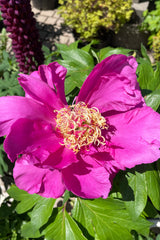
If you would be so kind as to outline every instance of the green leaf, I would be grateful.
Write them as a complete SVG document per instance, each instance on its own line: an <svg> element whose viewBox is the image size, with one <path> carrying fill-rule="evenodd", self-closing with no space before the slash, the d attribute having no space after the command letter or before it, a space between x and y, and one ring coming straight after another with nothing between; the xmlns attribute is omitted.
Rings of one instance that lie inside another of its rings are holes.
<svg viewBox="0 0 160 240"><path fill-rule="evenodd" d="M51 217L53 209L54 204L56 200L57 199L45 198L40 197L40 199L36 202L34 207L32 211L28 213L31 219L31 221L23 225L21 231L23 237L28 237L30 238L39 237L42 235L39 230L43 225L47 223L48 219Z"/></svg>
<svg viewBox="0 0 160 240"><path fill-rule="evenodd" d="M73 49L77 49L78 47L78 45L80 41L78 40L74 42L69 45L68 47L70 50Z"/></svg>
<svg viewBox="0 0 160 240"><path fill-rule="evenodd" d="M75 80L71 77L66 77L65 82L65 95L67 95L73 91L77 84Z"/></svg>
<svg viewBox="0 0 160 240"><path fill-rule="evenodd" d="M155 89L157 85L158 84L154 82L154 73L153 69L151 65L148 61L145 61L139 65L137 71L139 72L138 81L141 89L155 90Z"/></svg>
<svg viewBox="0 0 160 240"><path fill-rule="evenodd" d="M158 217L158 212L157 211L151 202L152 201L147 201L147 203L143 213L145 216L145 217L150 218L154 218Z"/></svg>
<svg viewBox="0 0 160 240"><path fill-rule="evenodd" d="M51 215L52 215L53 207L55 203L56 199L48 198L44 198L38 195L34 194L30 194L24 191L19 189L15 186L13 185L8 191L9 195L19 202L16 208L17 213L20 214L32 209L33 210L29 212L30 221L23 225L22 230L22 235L25 237L36 237L40 235L39 230L39 228L46 224Z"/></svg>
<svg viewBox="0 0 160 240"><path fill-rule="evenodd" d="M57 43L55 44L57 48L57 52L60 53L60 51L67 51L68 49L68 45L64 44L61 44Z"/></svg>
<svg viewBox="0 0 160 240"><path fill-rule="evenodd" d="M91 46L99 43L99 40L93 39L90 43L81 48L83 50L87 52L89 52L91 50Z"/></svg>
<svg viewBox="0 0 160 240"><path fill-rule="evenodd" d="M132 217L136 217L140 214L141 214L147 203L146 200L147 195L150 199L154 207L158 210L160 210L160 175L158 169L159 164L158 160L156 164L155 162L155 167L154 169L154 164L143 164L135 167L135 168L129 171L133 171L131 172L127 172L127 178L130 189L127 187L127 183L125 181L126 178L121 178L120 190L122 193L123 199L125 202L127 208Z"/></svg>
<svg viewBox="0 0 160 240"><path fill-rule="evenodd" d="M139 64L137 69L138 77L138 81L141 89L150 90L152 91L160 89L160 63L159 61L156 65L156 68L152 66L150 62L147 60L142 58L140 59L139 60Z"/></svg>
<svg viewBox="0 0 160 240"><path fill-rule="evenodd" d="M42 50L44 54L45 60L44 59L44 64L47 65L52 62L52 56L57 54L55 52L51 52L49 48L47 46L43 45L42 46Z"/></svg>
<svg viewBox="0 0 160 240"><path fill-rule="evenodd" d="M3 176L5 171L6 173L8 170L8 166L5 160L6 155L3 148L3 143L1 143L0 146L0 175Z"/></svg>
<svg viewBox="0 0 160 240"><path fill-rule="evenodd" d="M63 203L64 204L67 202L70 197L70 193L67 189L64 194Z"/></svg>
<svg viewBox="0 0 160 240"><path fill-rule="evenodd" d="M66 240L70 239L77 240L84 240L86 239L82 233L82 231L81 231L76 223L70 215L65 211L65 225L66 231L65 229L66 234L66 238L65 238Z"/></svg>
<svg viewBox="0 0 160 240"><path fill-rule="evenodd" d="M57 215L54 221L47 227L45 229L42 233L44 236L45 234L45 240L66 240L70 239L75 240L86 240L86 239L79 228L77 224L67 212L63 209L61 209Z"/></svg>
<svg viewBox="0 0 160 240"><path fill-rule="evenodd" d="M76 41L70 44L69 46L65 44L61 44L57 43L55 44L57 48L57 52L61 53L61 51L66 51L74 49L77 49L78 47L79 41L80 40Z"/></svg>
<svg viewBox="0 0 160 240"><path fill-rule="evenodd" d="M97 54L99 58L99 62L106 58L107 57L108 57L114 54L119 54L130 55L128 54L132 51L131 49L119 48L105 47L107 48L102 48Z"/></svg>
<svg viewBox="0 0 160 240"><path fill-rule="evenodd" d="M63 60L58 60L59 64L63 65L66 69L67 67L67 76L65 86L65 91L66 95L68 94L76 87L80 88L87 77L93 68L94 66L94 61L92 56L87 52L80 49L72 49L70 50L64 51L60 51Z"/></svg>
<svg viewBox="0 0 160 240"><path fill-rule="evenodd" d="M149 106L156 111L158 108L160 104L160 89L154 91L150 94L149 94L146 96L144 98L147 105L148 106Z"/></svg>
<svg viewBox="0 0 160 240"><path fill-rule="evenodd" d="M145 174L144 172L146 182L147 190L148 195L154 206L157 210L160 210L160 177L158 171L157 171L153 168L152 164L150 164L145 166L146 168Z"/></svg>
<svg viewBox="0 0 160 240"><path fill-rule="evenodd" d="M128 181L129 185L132 189L134 194L134 199L130 201L125 201L125 203L126 207L133 219L135 219L135 220L140 216L144 209L146 205L147 201L147 191L145 183L145 179L144 175L138 172L135 172L135 174L131 173L128 173L127 176ZM126 194L124 190L123 194Z"/></svg>
<svg viewBox="0 0 160 240"><path fill-rule="evenodd" d="M147 51L144 45L141 43L141 53L144 58L151 64L150 58L149 57L147 53Z"/></svg>
<svg viewBox="0 0 160 240"><path fill-rule="evenodd" d="M28 223L27 223L23 225L22 226L21 231L21 235L26 238L39 238L41 235L40 231L38 230L40 229L35 228L33 224L30 222Z"/></svg>
<svg viewBox="0 0 160 240"><path fill-rule="evenodd" d="M85 229L84 234L87 235L87 234L91 237L96 237L96 239L107 240L115 240L120 239L131 240L132 237L129 231L134 230L144 235L148 235L150 223L144 219L140 217L134 222L127 211L123 202L119 200L109 198L105 200L103 199L87 200L77 199L73 211L73 216L78 223Z"/></svg>
<svg viewBox="0 0 160 240"><path fill-rule="evenodd" d="M13 70L11 73L7 71L6 70L3 74L3 79L0 80L0 96L15 95L23 96L24 94L24 92L17 79L18 75L18 70L17 72L13 72Z"/></svg>
<svg viewBox="0 0 160 240"><path fill-rule="evenodd" d="M22 214L22 213L26 212L31 209L40 198L42 198L41 196L34 194L32 194L32 195L28 193L23 190L21 190L14 185L12 185L8 191L8 194L13 198L18 201L19 201L21 202L17 204L16 210L18 214Z"/></svg>
<svg viewBox="0 0 160 240"><path fill-rule="evenodd" d="M53 207L56 200L57 199L49 198L43 198L41 197L36 203L33 209L30 213L29 216L30 216L32 225L36 228L34 229L38 229L45 224L48 220L52 213Z"/></svg>
<svg viewBox="0 0 160 240"><path fill-rule="evenodd" d="M154 73L155 83L156 81L157 85L156 89L160 89L160 62L157 62L156 65L156 69Z"/></svg>
<svg viewBox="0 0 160 240"><path fill-rule="evenodd" d="M71 49L73 50L63 51L59 52L61 53L63 59L69 61L73 63L75 63L74 67L75 66L82 68L85 68L85 70L91 65L93 66L94 64L93 59L91 55L85 51L80 49Z"/></svg>

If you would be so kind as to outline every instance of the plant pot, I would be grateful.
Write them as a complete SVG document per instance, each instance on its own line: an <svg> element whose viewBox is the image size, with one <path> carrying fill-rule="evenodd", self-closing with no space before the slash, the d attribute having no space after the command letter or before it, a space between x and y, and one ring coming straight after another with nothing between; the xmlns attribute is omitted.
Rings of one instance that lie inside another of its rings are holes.
<svg viewBox="0 0 160 240"><path fill-rule="evenodd" d="M58 0L32 0L33 7L34 7L40 10L50 10L55 9L58 5Z"/></svg>

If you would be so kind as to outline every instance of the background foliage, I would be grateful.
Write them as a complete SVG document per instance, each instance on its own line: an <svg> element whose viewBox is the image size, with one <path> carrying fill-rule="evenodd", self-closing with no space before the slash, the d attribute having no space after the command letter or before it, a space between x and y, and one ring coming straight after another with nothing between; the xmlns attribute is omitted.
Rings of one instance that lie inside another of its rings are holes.
<svg viewBox="0 0 160 240"><path fill-rule="evenodd" d="M129 20L132 12L131 7L132 1L130 0L126 1L122 0L107 0L109 1L99 0L71 0L66 1L64 0L59 0L59 4L62 6L59 9L62 16L65 20L66 24L74 28L76 32L80 34L81 38L87 39L88 40L94 37L98 37L98 31L102 28L107 30L111 30L117 32L124 23Z"/></svg>
<svg viewBox="0 0 160 240"><path fill-rule="evenodd" d="M143 14L144 15L144 19L142 23L142 29L145 30L149 31L150 35L148 39L148 42L150 46L153 50L154 54L154 58L158 61L160 60L160 0L156 0L158 1L155 1L155 9L149 12L147 9Z"/></svg>

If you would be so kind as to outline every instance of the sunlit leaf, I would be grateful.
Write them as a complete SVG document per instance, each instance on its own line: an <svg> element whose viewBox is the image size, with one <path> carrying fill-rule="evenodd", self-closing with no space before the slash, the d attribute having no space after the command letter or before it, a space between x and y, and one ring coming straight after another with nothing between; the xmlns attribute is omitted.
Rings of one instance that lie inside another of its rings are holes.
<svg viewBox="0 0 160 240"><path fill-rule="evenodd" d="M80 88L87 77L93 68L94 66L94 61L92 56L87 52L83 50L79 49L70 49L72 50L62 51L61 49L60 53L62 57L62 60L58 60L59 63L64 66L67 70L67 76L65 84L65 92L66 96L68 94L76 87Z"/></svg>
<svg viewBox="0 0 160 240"><path fill-rule="evenodd" d="M150 62L147 60L142 58L139 60L139 64L137 69L138 77L138 81L141 89L150 90L152 91L160 89L160 63L157 63L156 68L154 68Z"/></svg>
<svg viewBox="0 0 160 240"><path fill-rule="evenodd" d="M39 195L33 194L32 195L28 193L23 190L21 190L17 187L14 185L12 185L8 191L9 195L13 198L19 202L16 208L16 211L20 214L21 214L28 211L29 210L30 210L41 197Z"/></svg>
<svg viewBox="0 0 160 240"><path fill-rule="evenodd" d="M151 164L150 165L146 165L146 170L144 174L145 174L147 190L148 195L152 202L154 206L157 210L160 210L160 177L158 171L155 170Z"/></svg>
<svg viewBox="0 0 160 240"><path fill-rule="evenodd" d="M130 187L131 187L133 191L133 195L134 199L129 201L130 200L126 201L125 202L126 207L130 214L132 218L136 220L141 214L145 207L147 202L147 191L145 183L145 179L144 175L138 172L135 172L135 174L131 173L128 173L127 176L128 183ZM126 194L125 189L124 187L124 190L123 195Z"/></svg>
<svg viewBox="0 0 160 240"><path fill-rule="evenodd" d="M146 61L144 62L138 66L138 73L139 71L138 80L139 84L141 89L148 89L153 91L155 88L157 84L157 83L154 82L154 73L153 69L151 65L148 61Z"/></svg>
<svg viewBox="0 0 160 240"><path fill-rule="evenodd" d="M141 42L141 53L143 57L144 58L150 63L151 63L150 59L147 53L147 50L143 44Z"/></svg>
<svg viewBox="0 0 160 240"><path fill-rule="evenodd" d="M158 108L160 104L160 89L156 90L144 97L145 101L148 107L149 106L152 108L156 111Z"/></svg>
<svg viewBox="0 0 160 240"><path fill-rule="evenodd" d="M119 54L130 55L128 54L132 51L131 49L119 48L105 47L107 48L104 48L100 49L99 53L97 53L98 57L99 57L99 61L101 61L107 57L108 57L114 54Z"/></svg>
<svg viewBox="0 0 160 240"><path fill-rule="evenodd" d="M98 236L96 237L102 240L109 240L126 239L131 240L132 237L129 231L134 230L142 234L147 235L149 230L150 223L144 219L140 217L135 221L132 220L129 214L126 209L124 204L122 201L108 198L109 199L103 200L105 199L87 200L77 199L73 211L73 216L76 220L82 227L88 231L86 233L84 229L84 234L93 237Z"/></svg>
<svg viewBox="0 0 160 240"><path fill-rule="evenodd" d="M30 213L29 216L30 216L32 225L34 225L36 229L37 229L44 225L48 220L52 213L53 207L56 200L57 199L49 198L40 198L36 203L33 209Z"/></svg>
<svg viewBox="0 0 160 240"><path fill-rule="evenodd" d="M41 234L39 230L40 229L35 228L33 224L30 222L28 223L27 223L23 225L22 226L21 230L21 234L23 237L30 238L37 238L41 236Z"/></svg>
<svg viewBox="0 0 160 240"><path fill-rule="evenodd" d="M77 224L67 212L63 209L61 209L57 215L54 221L47 227L46 226L45 230L41 233L45 235L45 240L66 240L70 239L75 240L87 240L82 233Z"/></svg>
<svg viewBox="0 0 160 240"><path fill-rule="evenodd" d="M57 199L49 198L44 198L38 195L34 194L29 194L26 192L17 188L16 186L12 186L7 193L11 194L9 195L19 202L16 208L17 213L21 214L27 211L32 209L33 210L29 212L30 221L23 225L22 229L22 233L24 237L36 237L40 236L39 229L42 226L46 223L52 214L54 204L56 200Z"/></svg>

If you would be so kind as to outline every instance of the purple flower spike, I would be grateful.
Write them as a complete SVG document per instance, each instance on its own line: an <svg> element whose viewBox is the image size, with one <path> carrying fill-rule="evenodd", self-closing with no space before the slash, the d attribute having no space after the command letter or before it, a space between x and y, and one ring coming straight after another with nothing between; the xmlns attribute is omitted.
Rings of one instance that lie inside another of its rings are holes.
<svg viewBox="0 0 160 240"><path fill-rule="evenodd" d="M20 71L24 73L28 73L33 71L38 68L39 65L43 64L44 60L44 56L42 51L41 48L42 46L40 41L39 40L39 35L36 26L36 22L33 16L33 12L31 11L31 7L30 0L0 0L0 4L1 8L2 16L4 19L4 24L7 26L6 30L12 34L9 35L12 40L12 48L19 64Z"/></svg>

